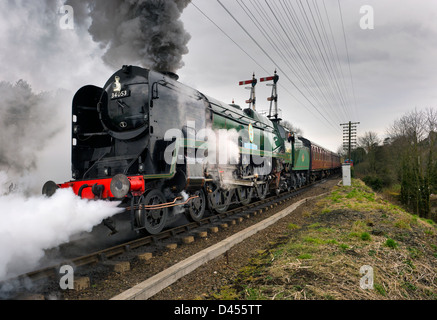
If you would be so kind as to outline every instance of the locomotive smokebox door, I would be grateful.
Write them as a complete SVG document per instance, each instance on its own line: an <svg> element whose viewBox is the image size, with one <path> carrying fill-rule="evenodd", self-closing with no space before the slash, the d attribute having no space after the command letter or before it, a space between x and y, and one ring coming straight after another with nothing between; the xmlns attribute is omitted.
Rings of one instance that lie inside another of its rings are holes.
<svg viewBox="0 0 437 320"><path fill-rule="evenodd" d="M126 140L135 138L146 132L149 125L149 93L148 70L137 67L125 67L114 74L106 83L104 87L104 93L101 97L99 103L101 105L100 112L102 124L112 137L117 139Z"/></svg>

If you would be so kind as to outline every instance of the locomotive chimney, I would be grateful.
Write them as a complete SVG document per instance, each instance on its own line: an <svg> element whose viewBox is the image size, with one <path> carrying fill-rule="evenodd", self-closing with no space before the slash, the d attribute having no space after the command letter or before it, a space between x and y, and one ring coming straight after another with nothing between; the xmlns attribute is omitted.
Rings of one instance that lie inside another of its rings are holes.
<svg viewBox="0 0 437 320"><path fill-rule="evenodd" d="M179 78L179 77L176 73L169 71L161 71L162 74L166 76L171 78L172 79L177 81Z"/></svg>

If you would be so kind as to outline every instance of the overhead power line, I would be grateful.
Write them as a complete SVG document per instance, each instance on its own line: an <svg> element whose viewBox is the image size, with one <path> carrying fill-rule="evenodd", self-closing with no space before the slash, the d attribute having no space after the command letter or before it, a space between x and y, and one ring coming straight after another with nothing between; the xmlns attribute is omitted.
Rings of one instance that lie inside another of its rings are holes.
<svg viewBox="0 0 437 320"><path fill-rule="evenodd" d="M269 72L255 59L242 47L235 41L218 25L210 18L197 6L192 2L190 3L205 17L212 23L229 39L241 50L252 60L262 69L267 73Z"/></svg>
<svg viewBox="0 0 437 320"><path fill-rule="evenodd" d="M272 62L281 72L289 81L313 107L327 122L329 124L335 128L332 122L327 119L313 103L307 97L302 91L294 82L289 76L288 73L284 72L280 66L275 61L271 56L254 38L247 30L223 4L220 0L216 0L230 16L241 28L249 37L259 48Z"/></svg>
<svg viewBox="0 0 437 320"><path fill-rule="evenodd" d="M356 105L356 100L349 53L341 7L339 0L337 9L331 6L330 10L339 11L341 23L339 32L335 33L326 4L317 0L296 0L292 2L288 0L239 0L232 2L239 7L234 6L231 10L224 0L216 1L256 47L260 50L260 54L256 54L250 48L250 43L241 46L241 41L236 41L235 33L228 33L219 21L214 21L207 12L192 2L193 6L260 68L265 72L270 73L267 69L264 56L276 67L285 81L280 81L279 86L291 96L315 118L337 131L339 130L338 123L352 117L352 111ZM344 66L340 59L340 49L338 36L342 37L347 58L349 75L342 71ZM350 85L345 84L348 76L350 80ZM290 91L295 91L296 96Z"/></svg>
<svg viewBox="0 0 437 320"><path fill-rule="evenodd" d="M207 15L197 6L192 2L190 3L204 16L213 24L228 38L242 51L252 60L262 69L267 73L271 73L268 71L252 56L241 46L234 40L233 40L231 36L227 33L216 23ZM304 103L300 101L297 97L288 90L288 88L281 84L281 88L285 90L291 96L308 110L314 116L315 116L305 105Z"/></svg>
<svg viewBox="0 0 437 320"><path fill-rule="evenodd" d="M351 68L350 63L349 51L348 48L346 36L344 25L343 16L341 7L340 0L338 0L338 4L339 8L341 21L344 39L347 57L349 70L350 78L352 89L354 100L354 104L356 110L356 99L354 85Z"/></svg>

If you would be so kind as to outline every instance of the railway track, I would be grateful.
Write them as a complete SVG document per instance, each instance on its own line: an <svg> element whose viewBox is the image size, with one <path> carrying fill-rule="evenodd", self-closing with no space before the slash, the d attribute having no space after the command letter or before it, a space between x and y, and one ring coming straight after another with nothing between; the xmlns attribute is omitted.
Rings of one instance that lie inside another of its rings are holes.
<svg viewBox="0 0 437 320"><path fill-rule="evenodd" d="M197 222L192 222L166 230L158 234L148 236L133 240L108 248L75 258L66 260L60 263L38 270L27 273L4 282L12 281L16 283L20 283L24 281L38 282L50 280L58 280L60 277L60 270L61 266L66 265L74 266L76 271L83 267L91 266L97 263L105 262L132 250L169 241L178 242L177 238L183 235L192 235L234 221L242 218L247 219L261 212L268 210L297 196L315 185L325 181L326 180L322 180L295 190L266 198L249 204L245 206L236 207L226 212L208 216Z"/></svg>

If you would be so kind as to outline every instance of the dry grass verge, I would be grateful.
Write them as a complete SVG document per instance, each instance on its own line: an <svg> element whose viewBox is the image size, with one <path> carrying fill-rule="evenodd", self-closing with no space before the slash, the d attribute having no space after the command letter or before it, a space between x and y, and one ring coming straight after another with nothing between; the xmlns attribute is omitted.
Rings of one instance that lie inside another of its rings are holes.
<svg viewBox="0 0 437 320"><path fill-rule="evenodd" d="M212 295L211 299L379 299L437 299L437 229L435 224L407 213L399 207L384 200L359 180L354 180L351 187L334 187L330 194L306 209L298 224L291 223L283 231L283 235L260 250L245 267L241 268L233 281ZM370 266L373 271L373 285L368 279L369 267L360 273L363 266Z"/></svg>

